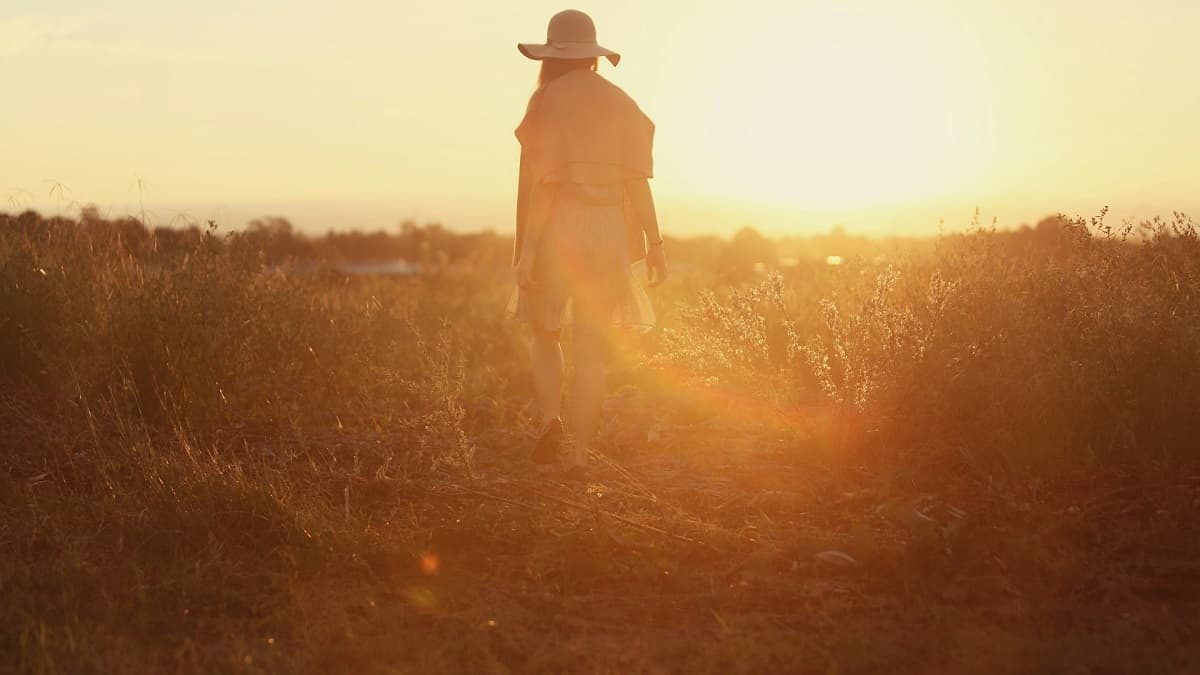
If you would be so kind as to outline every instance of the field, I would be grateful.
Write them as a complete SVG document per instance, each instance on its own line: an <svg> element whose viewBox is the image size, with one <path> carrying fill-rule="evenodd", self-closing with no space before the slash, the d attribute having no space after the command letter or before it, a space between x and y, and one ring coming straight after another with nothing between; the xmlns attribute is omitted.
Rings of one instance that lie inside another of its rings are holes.
<svg viewBox="0 0 1200 675"><path fill-rule="evenodd" d="M16 672L283 672L1200 673L1200 522L1200 413L1200 238L1184 214L1127 227L1057 217L1017 233L981 228L924 242L866 242L839 234L813 242L772 243L746 230L732 240L667 240L677 275L652 295L662 322L654 332L614 339L602 436L584 483L536 472L526 460L536 426L523 334L501 312L510 293L509 240L410 226L398 234L302 238L280 221L258 222L246 232L149 230L134 220L108 221L86 209L74 219L0 213L0 670ZM350 274L346 265L385 250L420 264L404 276Z"/></svg>

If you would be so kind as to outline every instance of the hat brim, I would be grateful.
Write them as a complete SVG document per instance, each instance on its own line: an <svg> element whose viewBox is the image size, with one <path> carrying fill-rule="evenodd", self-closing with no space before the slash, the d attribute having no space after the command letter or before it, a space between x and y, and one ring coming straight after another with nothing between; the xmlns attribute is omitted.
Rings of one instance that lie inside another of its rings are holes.
<svg viewBox="0 0 1200 675"><path fill-rule="evenodd" d="M574 43L542 44L520 43L516 47L526 57L534 60L555 59L579 59L599 57L605 57L611 62L613 66L617 66L621 58L620 54L594 43Z"/></svg>

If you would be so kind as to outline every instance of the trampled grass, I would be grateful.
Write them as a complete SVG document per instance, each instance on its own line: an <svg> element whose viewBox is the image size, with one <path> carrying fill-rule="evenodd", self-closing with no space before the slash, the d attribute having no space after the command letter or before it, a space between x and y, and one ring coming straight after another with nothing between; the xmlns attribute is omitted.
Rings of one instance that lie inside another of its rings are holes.
<svg viewBox="0 0 1200 675"><path fill-rule="evenodd" d="M158 232L84 213L79 220L0 216L0 667L21 672L1195 672L1200 666L1195 617L1200 607L1198 401L1200 386L1200 241L1183 215L1120 233L1095 222L1051 220L1032 232L955 235L883 260L847 255L840 266L803 262L765 275L747 271L736 250L676 246L708 256L655 295L662 328L615 341L603 435L585 484L537 474L525 462L534 422L522 334L501 315L510 288L503 241L416 229L404 234L424 260L421 274L399 277L350 275L328 264L337 253L275 226L243 234Z"/></svg>

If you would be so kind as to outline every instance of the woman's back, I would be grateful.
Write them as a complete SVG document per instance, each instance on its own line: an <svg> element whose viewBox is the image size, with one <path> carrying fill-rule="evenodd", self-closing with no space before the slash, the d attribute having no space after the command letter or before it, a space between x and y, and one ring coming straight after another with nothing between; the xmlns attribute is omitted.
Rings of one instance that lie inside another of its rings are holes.
<svg viewBox="0 0 1200 675"><path fill-rule="evenodd" d="M618 183L631 178L650 178L653 174L652 152L654 125L631 98L623 90L590 69L576 69L558 77L533 93L523 121L515 131L534 182Z"/></svg>

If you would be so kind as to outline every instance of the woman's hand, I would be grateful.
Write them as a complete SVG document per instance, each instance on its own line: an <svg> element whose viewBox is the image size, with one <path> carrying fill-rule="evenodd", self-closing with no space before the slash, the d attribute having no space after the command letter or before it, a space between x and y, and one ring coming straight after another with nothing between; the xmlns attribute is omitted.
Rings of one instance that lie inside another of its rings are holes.
<svg viewBox="0 0 1200 675"><path fill-rule="evenodd" d="M538 290L538 285L534 278L534 269L535 257L532 251L523 251L516 266L514 268L516 283L519 288L527 290Z"/></svg>
<svg viewBox="0 0 1200 675"><path fill-rule="evenodd" d="M658 285L665 281L668 276L668 267L663 244L659 242L648 247L646 260L648 280L648 286L653 287Z"/></svg>

